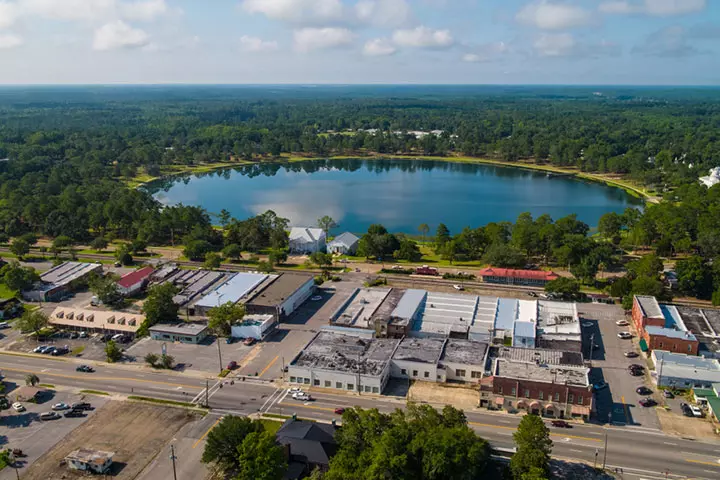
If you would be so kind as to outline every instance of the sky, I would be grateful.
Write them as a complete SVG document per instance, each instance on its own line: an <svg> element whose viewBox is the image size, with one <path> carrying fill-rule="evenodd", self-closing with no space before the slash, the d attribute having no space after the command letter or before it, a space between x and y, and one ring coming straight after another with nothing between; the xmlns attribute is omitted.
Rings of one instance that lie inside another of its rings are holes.
<svg viewBox="0 0 720 480"><path fill-rule="evenodd" d="M519 84L720 85L720 0L0 0L0 84L142 84L165 83L236 84L390 84Z"/></svg>

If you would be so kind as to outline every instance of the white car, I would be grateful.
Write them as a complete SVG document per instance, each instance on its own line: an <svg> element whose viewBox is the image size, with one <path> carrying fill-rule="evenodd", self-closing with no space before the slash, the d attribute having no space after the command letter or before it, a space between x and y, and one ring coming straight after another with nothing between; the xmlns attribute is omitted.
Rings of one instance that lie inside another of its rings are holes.
<svg viewBox="0 0 720 480"><path fill-rule="evenodd" d="M701 409L694 405L689 405L689 407L695 417L702 417L703 415L703 413Z"/></svg>
<svg viewBox="0 0 720 480"><path fill-rule="evenodd" d="M24 412L26 409L21 403L17 402L16 402L12 404L12 407L15 411L20 412Z"/></svg>
<svg viewBox="0 0 720 480"><path fill-rule="evenodd" d="M621 339L630 339L632 338L632 334L630 332L624 331L626 332L620 332L616 335Z"/></svg>
<svg viewBox="0 0 720 480"><path fill-rule="evenodd" d="M302 393L302 389L299 387L292 387L288 389L288 392L291 394Z"/></svg>
<svg viewBox="0 0 720 480"><path fill-rule="evenodd" d="M629 324L626 320L622 319L624 320L618 320L616 323L617 326L628 326Z"/></svg>
<svg viewBox="0 0 720 480"><path fill-rule="evenodd" d="M61 402L59 403L53 404L51 408L55 411L66 410L70 409L70 407L68 404Z"/></svg>
<svg viewBox="0 0 720 480"><path fill-rule="evenodd" d="M299 401L310 401L312 397L308 394L304 392L297 392L292 395L292 398Z"/></svg>
<svg viewBox="0 0 720 480"><path fill-rule="evenodd" d="M452 286L455 290L462 291L464 290L464 287L462 285L456 284Z"/></svg>

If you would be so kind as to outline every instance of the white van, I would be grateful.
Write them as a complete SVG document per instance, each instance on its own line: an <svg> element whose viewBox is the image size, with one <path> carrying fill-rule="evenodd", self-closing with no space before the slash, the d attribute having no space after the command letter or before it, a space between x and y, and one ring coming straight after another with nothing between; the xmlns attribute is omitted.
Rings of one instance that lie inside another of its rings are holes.
<svg viewBox="0 0 720 480"><path fill-rule="evenodd" d="M124 338L124 334L116 334L111 337L111 340L117 342Z"/></svg>

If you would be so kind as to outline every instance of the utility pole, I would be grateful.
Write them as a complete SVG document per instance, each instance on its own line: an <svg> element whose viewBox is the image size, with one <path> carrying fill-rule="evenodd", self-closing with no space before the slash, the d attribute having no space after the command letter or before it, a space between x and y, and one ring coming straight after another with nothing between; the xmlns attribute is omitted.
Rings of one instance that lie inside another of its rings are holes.
<svg viewBox="0 0 720 480"><path fill-rule="evenodd" d="M174 454L174 445L171 444L171 453L170 458L172 462L173 470L173 474L174 480L177 480L176 468L175 461L177 457Z"/></svg>
<svg viewBox="0 0 720 480"><path fill-rule="evenodd" d="M220 345L220 337L216 337L217 349L218 349L219 365L219 370L221 374L223 370L223 366L222 359Z"/></svg>
<svg viewBox="0 0 720 480"><path fill-rule="evenodd" d="M664 355L662 355L660 361L660 365L658 370L658 374L657 385L659 389L662 385L661 384L662 373L664 361Z"/></svg>

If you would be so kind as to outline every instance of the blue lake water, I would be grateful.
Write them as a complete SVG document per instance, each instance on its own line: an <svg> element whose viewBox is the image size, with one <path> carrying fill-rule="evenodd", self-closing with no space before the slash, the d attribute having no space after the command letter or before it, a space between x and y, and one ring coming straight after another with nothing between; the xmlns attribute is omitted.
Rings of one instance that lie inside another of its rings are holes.
<svg viewBox="0 0 720 480"><path fill-rule="evenodd" d="M352 159L299 162L290 164L257 164L196 175L165 179L146 186L162 203L203 206L210 214L226 209L236 218L244 219L270 209L289 219L292 226L314 226L320 217L328 215L335 219L342 231L363 232L373 223L381 223L390 231L416 234L419 224L427 223L433 231L439 223L445 223L454 234L466 226L475 227L491 222L514 221L522 212L529 212L535 217L547 212L554 220L573 213L591 226L596 226L600 217L610 211L621 213L626 207L641 207L642 202L620 189L596 183L534 171L489 165L417 160L379 160Z"/></svg>

